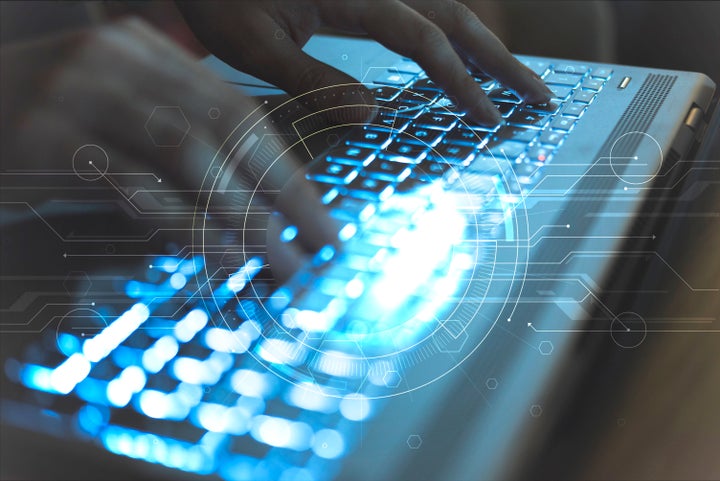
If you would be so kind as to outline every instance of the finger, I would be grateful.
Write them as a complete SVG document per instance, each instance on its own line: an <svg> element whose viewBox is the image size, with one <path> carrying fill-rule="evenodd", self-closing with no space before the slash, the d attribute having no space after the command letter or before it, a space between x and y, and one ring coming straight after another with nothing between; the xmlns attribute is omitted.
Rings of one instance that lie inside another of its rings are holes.
<svg viewBox="0 0 720 481"><path fill-rule="evenodd" d="M426 15L432 12L433 20L446 34L457 48L470 63L496 79L528 102L541 103L549 101L553 93L545 86L540 77L514 57L503 44L478 18L466 5L453 0L442 1L432 0L409 0L407 3L418 11Z"/></svg>
<svg viewBox="0 0 720 481"><path fill-rule="evenodd" d="M303 104L315 111L323 111L334 123L360 123L370 121L375 115L375 102L370 92L355 79L341 71L315 59L304 52L295 42L272 18L263 13L253 18L251 23L246 24L247 29L245 36L253 39L253 45L240 51L243 45L234 50L225 49L219 53L223 60L235 67L258 77L281 88L294 97L299 97Z"/></svg>
<svg viewBox="0 0 720 481"><path fill-rule="evenodd" d="M425 70L429 77L449 94L457 98L460 106L467 111L472 119L483 124L495 125L500 122L501 118L495 107L480 87L467 72L465 65L455 51L444 32L436 25L405 4L394 0L389 2L367 2L363 4L354 2L349 3L347 8L353 9L363 30L386 47L414 60Z"/></svg>

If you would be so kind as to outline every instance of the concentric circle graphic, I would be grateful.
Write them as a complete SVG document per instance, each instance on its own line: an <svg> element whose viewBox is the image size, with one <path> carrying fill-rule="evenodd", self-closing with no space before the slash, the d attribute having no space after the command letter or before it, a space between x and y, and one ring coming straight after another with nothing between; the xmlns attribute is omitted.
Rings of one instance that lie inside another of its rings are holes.
<svg viewBox="0 0 720 481"><path fill-rule="evenodd" d="M482 345L499 319L511 318L525 278L528 253L528 223L517 181L506 160L481 151L471 170L443 157L439 144L431 144L407 131L401 133L425 149L433 161L407 165L412 174L392 184L393 193L382 202L366 201L372 213L341 228L339 246L306 253L304 260L283 283L274 283L261 273L238 294L239 307L231 311L223 308L228 298L210 290L204 297L221 315L226 328L238 332L243 319L251 319L261 332L248 352L266 368L287 381L337 397L360 392L368 398L389 397L413 391L449 374ZM273 223L286 221L274 208L297 193L288 189L305 176L307 162L331 149L342 148L346 131L359 123L330 124L322 113L307 108L315 98L338 98L357 84L330 87L293 98L266 112L256 111L238 124L207 170L202 189L210 193L205 203L196 207L195 226L202 234L199 244L206 259L220 257L220 267L206 263L204 275L214 279L226 278L255 257L278 272L283 266L275 252L300 249L304 226L273 227ZM330 211L346 200L346 188L320 181L307 182ZM222 246L205 241L210 219L225 215L236 229L229 230ZM395 126L375 120L369 125L401 135ZM355 266L355 254L374 263Z"/></svg>

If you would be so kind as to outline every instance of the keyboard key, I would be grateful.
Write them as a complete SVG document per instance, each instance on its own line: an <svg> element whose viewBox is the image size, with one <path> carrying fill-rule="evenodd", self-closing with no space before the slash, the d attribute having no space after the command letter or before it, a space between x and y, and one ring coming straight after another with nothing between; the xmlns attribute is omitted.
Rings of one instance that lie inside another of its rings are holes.
<svg viewBox="0 0 720 481"><path fill-rule="evenodd" d="M586 105L579 103L568 103L563 109L561 114L565 116L580 117L584 111L586 107Z"/></svg>
<svg viewBox="0 0 720 481"><path fill-rule="evenodd" d="M466 129L461 129L454 129L446 134L442 142L454 145L467 145L473 147L480 147L485 143L490 134L489 132L477 131Z"/></svg>
<svg viewBox="0 0 720 481"><path fill-rule="evenodd" d="M482 154L489 154L502 160L506 158L511 161L519 157L524 153L527 148L527 144L526 143L508 140L506 141L494 141L489 144L486 151Z"/></svg>
<svg viewBox="0 0 720 481"><path fill-rule="evenodd" d="M604 84L604 80L595 78L591 78L584 81L583 80L582 87L583 89L597 91L601 90L601 89Z"/></svg>
<svg viewBox="0 0 720 481"><path fill-rule="evenodd" d="M456 117L449 115L445 115L438 113L426 113L421 115L416 119L415 123L418 127L422 127L439 130L450 130L455 125L457 121Z"/></svg>
<svg viewBox="0 0 720 481"><path fill-rule="evenodd" d="M549 114L553 114L559 111L560 107L560 104L552 102L546 102L548 103L536 104L526 104L522 106L523 110L534 112Z"/></svg>
<svg viewBox="0 0 720 481"><path fill-rule="evenodd" d="M540 129L544 127L548 123L550 116L545 114L534 112L525 111L521 109L519 109L509 116L507 120L508 124L532 127Z"/></svg>
<svg viewBox="0 0 720 481"><path fill-rule="evenodd" d="M359 166L367 164L375 158L374 150L361 147L349 146L347 147L340 147L332 150L327 154L326 159L335 163L354 165Z"/></svg>
<svg viewBox="0 0 720 481"><path fill-rule="evenodd" d="M418 116L422 113L424 106L423 104L413 103L401 100L395 99L394 100L380 104L379 107L380 115L389 115L404 116L408 118L414 118Z"/></svg>
<svg viewBox="0 0 720 481"><path fill-rule="evenodd" d="M474 151L473 147L467 146L442 143L430 150L427 159L431 160L435 162L446 163L455 165L464 164L471 159Z"/></svg>
<svg viewBox="0 0 720 481"><path fill-rule="evenodd" d="M395 70L401 73L411 74L416 75L422 73L423 69L416 63L410 60L402 60L396 64L389 70Z"/></svg>
<svg viewBox="0 0 720 481"><path fill-rule="evenodd" d="M431 112L446 113L444 114L452 113L456 115L461 116L465 115L464 111L459 110L456 99L447 96L443 96L437 100L431 107Z"/></svg>
<svg viewBox="0 0 720 481"><path fill-rule="evenodd" d="M353 197L366 199L371 201L386 200L393 192L393 187L390 182L364 177L357 177L348 187L348 195Z"/></svg>
<svg viewBox="0 0 720 481"><path fill-rule="evenodd" d="M512 166L514 170L518 180L522 184L533 184L539 179L541 167L537 165L522 162L524 163L514 164Z"/></svg>
<svg viewBox="0 0 720 481"><path fill-rule="evenodd" d="M564 133L550 130L544 130L540 136L539 141L542 144L546 145L557 146L564 139L565 135Z"/></svg>
<svg viewBox="0 0 720 481"><path fill-rule="evenodd" d="M525 157L528 161L533 163L542 164L547 163L551 158L553 153L553 149L549 147L537 145L534 145L526 152Z"/></svg>
<svg viewBox="0 0 720 481"><path fill-rule="evenodd" d="M567 132L571 130L573 126L577 119L566 117L557 117L550 123L550 128L554 130L559 130Z"/></svg>
<svg viewBox="0 0 720 481"><path fill-rule="evenodd" d="M553 67L553 72L560 74L573 74L582 77L590 70L588 66L582 65L558 64Z"/></svg>
<svg viewBox="0 0 720 481"><path fill-rule="evenodd" d="M431 79L427 78L423 78L418 80L412 84L411 89L417 91L424 92L422 91L440 92L441 90Z"/></svg>
<svg viewBox="0 0 720 481"><path fill-rule="evenodd" d="M545 77L544 81L548 84L552 84L563 85L573 87L577 86L580 82L581 76L573 74L554 73L550 73Z"/></svg>
<svg viewBox="0 0 720 481"><path fill-rule="evenodd" d="M588 104L593 100L596 94L595 92L587 90L578 90L574 95L572 101L581 103Z"/></svg>
<svg viewBox="0 0 720 481"><path fill-rule="evenodd" d="M392 141L392 131L388 129L380 129L366 126L361 129L355 129L351 131L346 141L347 145L365 147L373 149L381 149L387 146Z"/></svg>
<svg viewBox="0 0 720 481"><path fill-rule="evenodd" d="M346 184L353 180L358 174L356 167L352 165L347 165L326 161L320 161L312 164L306 174L306 179L335 184Z"/></svg>
<svg viewBox="0 0 720 481"><path fill-rule="evenodd" d="M442 177L451 166L449 164L428 160L426 159L415 167L412 172L413 178L418 178L427 182L431 182Z"/></svg>
<svg viewBox="0 0 720 481"><path fill-rule="evenodd" d="M372 89L371 91L375 99L379 101L384 102L392 100L398 96L402 90L392 87L386 86Z"/></svg>
<svg viewBox="0 0 720 481"><path fill-rule="evenodd" d="M521 102L521 99L511 91L502 87L493 90L488 93L488 97L492 100L497 102L501 102L512 103L517 104Z"/></svg>
<svg viewBox="0 0 720 481"><path fill-rule="evenodd" d="M605 67L595 69L591 72L591 76L595 78L599 78L605 80L606 80L612 75L613 71L612 69Z"/></svg>
<svg viewBox="0 0 720 481"><path fill-rule="evenodd" d="M472 172L489 176L500 176L502 179L511 169L510 163L503 157L495 157L488 155L481 155L475 157L469 165L463 172Z"/></svg>
<svg viewBox="0 0 720 481"><path fill-rule="evenodd" d="M388 128L395 132L404 130L412 121L412 119L404 115L399 115L395 112L389 112L380 113L374 122L374 126L381 128Z"/></svg>
<svg viewBox="0 0 720 481"><path fill-rule="evenodd" d="M502 126L496 134L496 138L500 140L512 140L529 143L535 138L538 132L534 129L529 129L521 127L507 126Z"/></svg>
<svg viewBox="0 0 720 481"><path fill-rule="evenodd" d="M399 182L405 179L410 173L410 169L409 164L378 159L371 163L364 169L363 174L373 179L385 180L392 182Z"/></svg>
<svg viewBox="0 0 720 481"><path fill-rule="evenodd" d="M548 71L550 66L548 63L540 61L533 60L531 61L527 61L523 63L534 72L541 77Z"/></svg>
<svg viewBox="0 0 720 481"><path fill-rule="evenodd" d="M373 83L384 85L399 87L405 87L411 83L417 75L415 74L404 73L391 69L390 69L372 81L375 82Z"/></svg>
<svg viewBox="0 0 720 481"><path fill-rule="evenodd" d="M375 205L364 200L348 197L340 196L335 199L331 205L330 215L338 219L353 222L363 222L370 218L375 213L377 209Z"/></svg>
<svg viewBox="0 0 720 481"><path fill-rule="evenodd" d="M548 87L551 91L554 99L563 100L567 99L569 97L573 90L572 88L567 86L550 84Z"/></svg>
<svg viewBox="0 0 720 481"><path fill-rule="evenodd" d="M439 130L431 129L420 127L414 124L404 132L403 139L404 142L426 146L432 146L438 143L445 133Z"/></svg>
<svg viewBox="0 0 720 481"><path fill-rule="evenodd" d="M509 103L500 102L496 104L495 105L502 117L506 118L510 116L511 114L515 109L515 104Z"/></svg>
<svg viewBox="0 0 720 481"><path fill-rule="evenodd" d="M429 91L415 92L411 90L405 90L394 100L403 104L414 105L429 105L440 97L440 92Z"/></svg>
<svg viewBox="0 0 720 481"><path fill-rule="evenodd" d="M380 153L381 158L397 162L412 163L417 163L424 158L428 147L423 145L414 144L406 142L407 137L403 136L402 138L398 138L389 145L385 150Z"/></svg>

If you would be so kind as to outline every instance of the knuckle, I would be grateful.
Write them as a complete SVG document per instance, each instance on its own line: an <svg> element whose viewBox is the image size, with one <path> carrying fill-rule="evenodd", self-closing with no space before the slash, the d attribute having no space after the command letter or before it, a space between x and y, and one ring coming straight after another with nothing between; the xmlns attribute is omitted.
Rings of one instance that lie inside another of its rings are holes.
<svg viewBox="0 0 720 481"><path fill-rule="evenodd" d="M296 91L298 95L314 92L324 87L330 86L331 80L330 75L327 68L322 65L313 64L304 69L297 78L296 85Z"/></svg>
<svg viewBox="0 0 720 481"><path fill-rule="evenodd" d="M439 47L446 39L445 35L439 27L430 22L425 22L418 28L417 35L418 42L417 45L417 49L420 50Z"/></svg>

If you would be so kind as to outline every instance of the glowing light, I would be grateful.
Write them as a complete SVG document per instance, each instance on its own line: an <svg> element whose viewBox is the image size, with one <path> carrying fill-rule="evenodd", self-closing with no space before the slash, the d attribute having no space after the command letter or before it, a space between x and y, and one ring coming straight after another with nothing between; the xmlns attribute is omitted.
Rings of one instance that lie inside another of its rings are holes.
<svg viewBox="0 0 720 481"><path fill-rule="evenodd" d="M262 358L271 363L280 364L285 364L293 366L301 363L304 358L304 353L297 344L287 341L279 339L264 339L258 349L258 353Z"/></svg>
<svg viewBox="0 0 720 481"><path fill-rule="evenodd" d="M71 392L73 388L89 374L91 367L90 363L81 353L76 353L71 356L56 368L53 371L50 376L50 382L53 389L58 392L64 394Z"/></svg>
<svg viewBox="0 0 720 481"><path fill-rule="evenodd" d="M232 375L231 382L232 388L241 395L259 398L266 398L273 390L274 386L268 374L261 373L246 369L239 369Z"/></svg>
<svg viewBox="0 0 720 481"><path fill-rule="evenodd" d="M232 331L227 329L219 328L210 328L205 332L204 339L206 346L215 351L222 352L243 353L247 351L252 341L248 333L240 330Z"/></svg>
<svg viewBox="0 0 720 481"><path fill-rule="evenodd" d="M142 354L142 364L148 372L155 373L159 372L167 362L177 355L179 347L178 343L173 336L167 335L160 338L148 349Z"/></svg>
<svg viewBox="0 0 720 481"><path fill-rule="evenodd" d="M245 287L249 281L253 279L256 274L262 269L262 262L258 256L250 259L247 263L228 279L227 286L233 293L237 293Z"/></svg>
<svg viewBox="0 0 720 481"><path fill-rule="evenodd" d="M330 429L322 429L315 434L312 445L313 452L320 457L328 459L334 459L339 457L345 453L345 444L343 438L337 431Z"/></svg>
<svg viewBox="0 0 720 481"><path fill-rule="evenodd" d="M347 283L345 288L345 292L348 297L352 299L356 299L361 296L365 289L365 285L360 279L354 278Z"/></svg>
<svg viewBox="0 0 720 481"><path fill-rule="evenodd" d="M208 321L208 315L204 310L198 309L193 309L182 319L175 325L174 332L176 338L182 342L187 342L193 338L197 332L204 328Z"/></svg>
<svg viewBox="0 0 720 481"><path fill-rule="evenodd" d="M338 408L339 400L335 397L330 396L323 392L320 387L314 384L306 383L295 385L286 394L286 401L300 408L318 412L327 413L335 412Z"/></svg>
<svg viewBox="0 0 720 481"><path fill-rule="evenodd" d="M347 419L354 421L360 421L365 419L371 414L371 406L369 400L361 394L355 393L347 395L341 400L339 408L342 415Z"/></svg>
<svg viewBox="0 0 720 481"><path fill-rule="evenodd" d="M173 289L178 290L184 287L187 282L187 278L183 274L179 273L173 273L169 280L170 285Z"/></svg>
<svg viewBox="0 0 720 481"><path fill-rule="evenodd" d="M75 353L80 351L81 346L79 340L74 336L70 334L66 333L60 333L57 337L57 344L58 348L64 355L69 356Z"/></svg>
<svg viewBox="0 0 720 481"><path fill-rule="evenodd" d="M55 392L51 382L51 377L53 370L43 366L28 364L23 367L20 376L21 382L32 389L48 392Z"/></svg>
<svg viewBox="0 0 720 481"><path fill-rule="evenodd" d="M254 418L251 430L251 435L258 441L275 447L279 447L301 451L309 448L312 440L312 429L306 423L300 422L294 422L282 418L262 415Z"/></svg>
<svg viewBox="0 0 720 481"><path fill-rule="evenodd" d="M298 233L297 227L293 225L287 227L282 231L280 236L280 240L285 243L290 242L295 239Z"/></svg>
<svg viewBox="0 0 720 481"><path fill-rule="evenodd" d="M149 309L144 303L137 303L106 327L97 335L92 338L86 340L83 344L83 352L86 358L91 362L97 362L104 358L124 341L143 323L149 318Z"/></svg>
<svg viewBox="0 0 720 481"><path fill-rule="evenodd" d="M354 223L349 223L344 226L338 233L338 239L343 242L347 241L353 237L357 232L357 227Z"/></svg>

